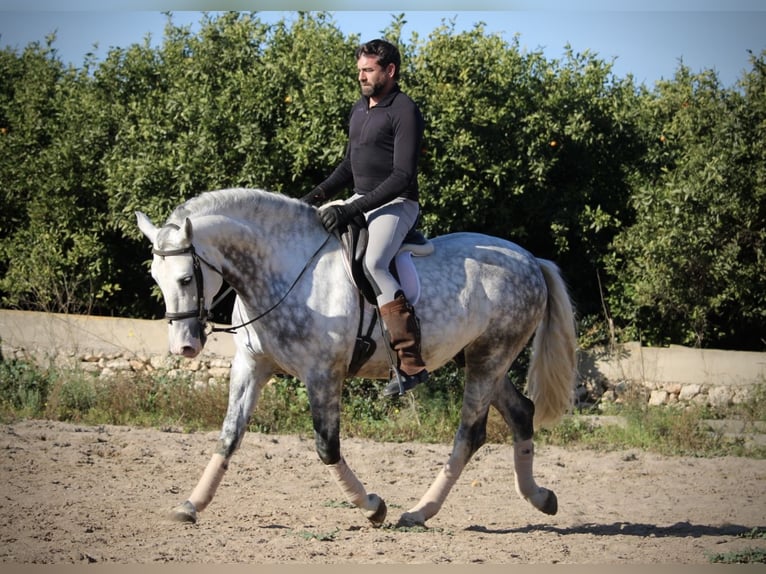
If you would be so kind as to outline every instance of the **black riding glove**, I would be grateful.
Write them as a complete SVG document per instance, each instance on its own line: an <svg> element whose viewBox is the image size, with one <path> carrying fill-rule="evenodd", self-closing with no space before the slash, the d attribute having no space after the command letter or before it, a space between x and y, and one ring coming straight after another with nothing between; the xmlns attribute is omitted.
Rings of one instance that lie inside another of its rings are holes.
<svg viewBox="0 0 766 574"><path fill-rule="evenodd" d="M322 207L319 212L319 218L326 230L331 233L340 228L345 228L348 223L360 212L358 208L352 204L347 204L342 203L338 204L333 204Z"/></svg>

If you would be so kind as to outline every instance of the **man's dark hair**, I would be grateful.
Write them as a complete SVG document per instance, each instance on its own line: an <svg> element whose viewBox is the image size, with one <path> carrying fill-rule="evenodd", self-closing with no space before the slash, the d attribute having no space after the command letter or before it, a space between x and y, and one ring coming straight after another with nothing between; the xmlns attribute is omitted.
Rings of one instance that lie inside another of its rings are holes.
<svg viewBox="0 0 766 574"><path fill-rule="evenodd" d="M399 78L401 59L398 48L394 45L384 40L379 39L375 39L360 45L355 52L355 56L357 60L363 55L370 57L376 57L379 65L384 69L392 62L395 66L394 80L398 80Z"/></svg>

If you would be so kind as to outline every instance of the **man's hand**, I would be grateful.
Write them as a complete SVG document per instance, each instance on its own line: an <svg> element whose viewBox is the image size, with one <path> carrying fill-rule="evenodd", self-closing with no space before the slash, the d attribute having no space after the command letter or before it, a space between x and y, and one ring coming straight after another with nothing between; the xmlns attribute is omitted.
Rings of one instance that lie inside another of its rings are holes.
<svg viewBox="0 0 766 574"><path fill-rule="evenodd" d="M323 191L318 188L316 188L301 198L301 202L302 201L311 205L315 206L319 205L325 201L325 195Z"/></svg>
<svg viewBox="0 0 766 574"><path fill-rule="evenodd" d="M327 231L332 233L339 228L344 228L359 211L348 204L341 203L324 206L319 210L319 216L320 220Z"/></svg>

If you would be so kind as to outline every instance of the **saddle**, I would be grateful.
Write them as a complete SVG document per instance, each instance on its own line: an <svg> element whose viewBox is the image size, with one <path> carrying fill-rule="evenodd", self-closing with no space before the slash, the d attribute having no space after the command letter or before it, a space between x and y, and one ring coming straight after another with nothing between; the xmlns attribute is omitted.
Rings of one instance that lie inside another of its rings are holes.
<svg viewBox="0 0 766 574"><path fill-rule="evenodd" d="M371 334L378 319L378 312L374 313L366 332L363 331L365 301L377 309L377 298L375 290L365 272L363 262L369 236L365 217L360 213L349 223L344 231L335 231L342 245L344 262L347 271L359 292L360 318L355 346L349 368L349 376L353 376L366 361L375 353L376 346ZM420 282L414 264L411 260L412 256L425 256L433 253L435 246L417 228L417 222L408 232L397 254L391 262L390 271L401 285L406 297L414 306L420 298Z"/></svg>
<svg viewBox="0 0 766 574"><path fill-rule="evenodd" d="M348 225L345 231L339 234L339 238L343 247L344 261L347 266L347 270L354 283L366 300L373 306L377 306L377 295L365 272L363 263L369 236L366 221L363 215L356 215ZM391 262L390 271L401 285L407 298L411 304L415 305L420 295L420 285L416 270L411 260L411 256L423 256L430 255L434 250L434 245L417 228L417 223L409 230L396 256Z"/></svg>

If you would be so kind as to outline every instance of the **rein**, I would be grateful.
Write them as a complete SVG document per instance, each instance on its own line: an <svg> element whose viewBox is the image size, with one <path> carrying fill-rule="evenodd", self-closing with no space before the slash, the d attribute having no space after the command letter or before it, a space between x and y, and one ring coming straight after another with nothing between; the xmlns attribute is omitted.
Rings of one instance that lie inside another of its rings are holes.
<svg viewBox="0 0 766 574"><path fill-rule="evenodd" d="M300 280L312 262L313 262L329 240L332 234L328 234L324 240L308 260L298 275L286 291L279 300L266 310L252 319L248 321L235 326L223 328L217 327L212 328L211 333L220 332L233 334L239 329L247 326L259 320L272 311L283 302Z"/></svg>
<svg viewBox="0 0 766 574"><path fill-rule="evenodd" d="M198 310L170 313L166 312L164 317L170 321L189 318L197 318L199 322L205 324L209 315L209 310L204 307L204 294L203 277L201 269L201 263L207 265L210 269L223 277L223 272L212 265L198 254L193 245L185 248L164 251L153 248L151 253L164 257L191 254L194 274L197 290ZM233 334L239 329L247 326L261 319L275 309L284 301L300 280L308 268L328 242L332 234L328 233L325 239L312 255L289 287L279 300L266 310L253 318L236 326L226 327L212 327L210 333L223 332ZM229 287L225 292L212 303L210 310L223 300L233 288ZM176 227L173 223L168 225Z"/></svg>

